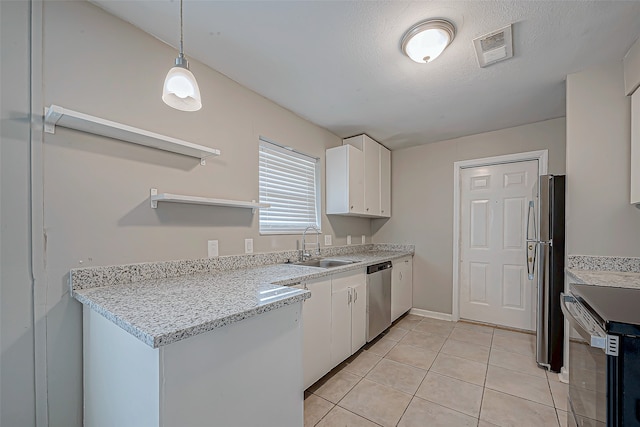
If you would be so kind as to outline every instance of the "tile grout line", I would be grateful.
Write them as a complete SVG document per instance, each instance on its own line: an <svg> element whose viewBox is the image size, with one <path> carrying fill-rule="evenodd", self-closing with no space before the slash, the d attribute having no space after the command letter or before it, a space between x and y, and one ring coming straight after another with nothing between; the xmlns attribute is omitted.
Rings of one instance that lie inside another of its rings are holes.
<svg viewBox="0 0 640 427"><path fill-rule="evenodd" d="M361 377L356 374L352 374L361 378L347 391L343 397L338 400L338 402L334 405L334 409L337 406L344 410L357 416L365 419L379 426L379 424L372 420L360 414L358 414L344 407L340 406L340 402L342 402L350 392L352 392L359 383L364 380L366 375ZM381 357L381 359L377 361L369 371L367 371L367 374L373 370L380 362L384 357ZM329 411L325 416L328 415ZM367 351L366 349L362 351ZM341 370L345 368L343 367ZM375 354L376 353L370 353Z"/></svg>
<svg viewBox="0 0 640 427"><path fill-rule="evenodd" d="M547 384L550 392L553 405L556 414L556 418L559 427L562 427L561 424L557 406L556 405L556 400L553 393L550 382L547 372L545 372L545 376L547 380Z"/></svg>
<svg viewBox="0 0 640 427"><path fill-rule="evenodd" d="M482 394L480 408L478 415L478 426L480 422L484 404L484 400L486 388L486 384L488 372L488 369L491 356L491 353L493 349L493 337L494 335L492 334L491 345L487 362L485 373L485 377L482 390ZM495 334L495 329L494 332Z"/></svg>

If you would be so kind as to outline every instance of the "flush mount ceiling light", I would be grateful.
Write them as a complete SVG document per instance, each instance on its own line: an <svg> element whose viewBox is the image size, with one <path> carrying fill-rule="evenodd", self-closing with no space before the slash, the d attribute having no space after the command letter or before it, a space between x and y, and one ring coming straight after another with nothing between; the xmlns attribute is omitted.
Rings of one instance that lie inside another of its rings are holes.
<svg viewBox="0 0 640 427"><path fill-rule="evenodd" d="M183 111L198 111L202 106L200 92L197 82L193 74L189 71L188 62L184 56L183 49L183 1L180 0L180 49L179 54L175 61L175 66L170 69L165 79L163 90L162 100L171 107Z"/></svg>
<svg viewBox="0 0 640 427"><path fill-rule="evenodd" d="M409 58L418 63L427 63L436 59L453 40L455 36L455 28L453 24L447 20L437 19L430 19L419 23L410 28L403 37L402 42L402 50Z"/></svg>

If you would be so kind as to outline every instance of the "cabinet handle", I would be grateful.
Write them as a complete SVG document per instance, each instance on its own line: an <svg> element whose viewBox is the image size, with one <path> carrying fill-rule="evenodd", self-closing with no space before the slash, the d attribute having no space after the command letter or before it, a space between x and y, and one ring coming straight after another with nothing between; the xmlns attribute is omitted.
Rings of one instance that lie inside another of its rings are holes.
<svg viewBox="0 0 640 427"><path fill-rule="evenodd" d="M369 208L366 208L367 211L369 211Z"/></svg>
<svg viewBox="0 0 640 427"><path fill-rule="evenodd" d="M403 277L402 272L401 271L399 274L400 278L401 281Z"/></svg>
<svg viewBox="0 0 640 427"><path fill-rule="evenodd" d="M353 209L354 207L355 206L351 206L350 209Z"/></svg>
<svg viewBox="0 0 640 427"><path fill-rule="evenodd" d="M352 300L352 295L351 288L349 288L348 293L348 304L350 304Z"/></svg>
<svg viewBox="0 0 640 427"><path fill-rule="evenodd" d="M357 290L355 289L353 289L355 295L354 302L353 300L354 304L357 300L358 298Z"/></svg>

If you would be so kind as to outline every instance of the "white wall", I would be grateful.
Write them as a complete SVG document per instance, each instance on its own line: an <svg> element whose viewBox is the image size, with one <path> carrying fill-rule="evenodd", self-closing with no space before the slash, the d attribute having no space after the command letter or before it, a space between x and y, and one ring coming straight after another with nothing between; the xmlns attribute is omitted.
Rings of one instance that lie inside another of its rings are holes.
<svg viewBox="0 0 640 427"><path fill-rule="evenodd" d="M80 304L68 296L68 271L73 267L207 257L207 239L219 239L220 255L244 253L244 238L254 238L254 252L295 249L300 236L259 236L257 217L249 210L188 205L164 204L156 210L149 208L149 188L156 187L159 191L242 200L258 199L258 136L262 136L324 159L324 149L342 144L340 138L276 105L194 60L190 60L191 69L197 78L202 93L203 109L191 114L174 110L161 103L161 92L164 79L177 54L176 50L87 2L45 1L44 6L44 31L42 99L45 106L53 104L219 149L223 155L200 166L198 160L58 127L54 135L44 134L44 229L33 231L45 234L45 250L47 293L46 321L47 331L48 416L51 426L76 427L82 424L82 320ZM322 216L322 231L333 235L334 245L346 244L346 234L371 236L370 219Z"/></svg>
<svg viewBox="0 0 640 427"><path fill-rule="evenodd" d="M2 56L0 77L0 242L0 426L35 426L34 339L32 301L32 284L30 272L30 208L29 185L30 168L29 161L29 4L25 2L11 2L1 1L0 6L0 36Z"/></svg>
<svg viewBox="0 0 640 427"><path fill-rule="evenodd" d="M552 120L434 143L392 152L392 218L388 220L372 220L373 242L394 242L415 244L416 252L414 259L414 308L443 313L452 313L453 203L453 164L457 161L545 149L549 149L549 173L563 174L565 170L565 122L564 117Z"/></svg>
<svg viewBox="0 0 640 427"><path fill-rule="evenodd" d="M640 257L640 211L629 204L630 180L630 98L625 95L623 66L621 61L569 75L567 79L567 227L566 243L568 254L580 255L627 256Z"/></svg>

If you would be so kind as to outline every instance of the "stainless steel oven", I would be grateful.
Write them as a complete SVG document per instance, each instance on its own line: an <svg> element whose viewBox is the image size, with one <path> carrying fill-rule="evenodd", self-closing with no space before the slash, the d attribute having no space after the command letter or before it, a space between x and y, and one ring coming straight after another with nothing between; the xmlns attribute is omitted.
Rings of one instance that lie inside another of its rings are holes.
<svg viewBox="0 0 640 427"><path fill-rule="evenodd" d="M580 285L571 285L569 294L562 296L561 304L563 313L575 332L570 335L569 354L569 403L568 426L640 426L640 337L640 289L628 289Z"/></svg>

